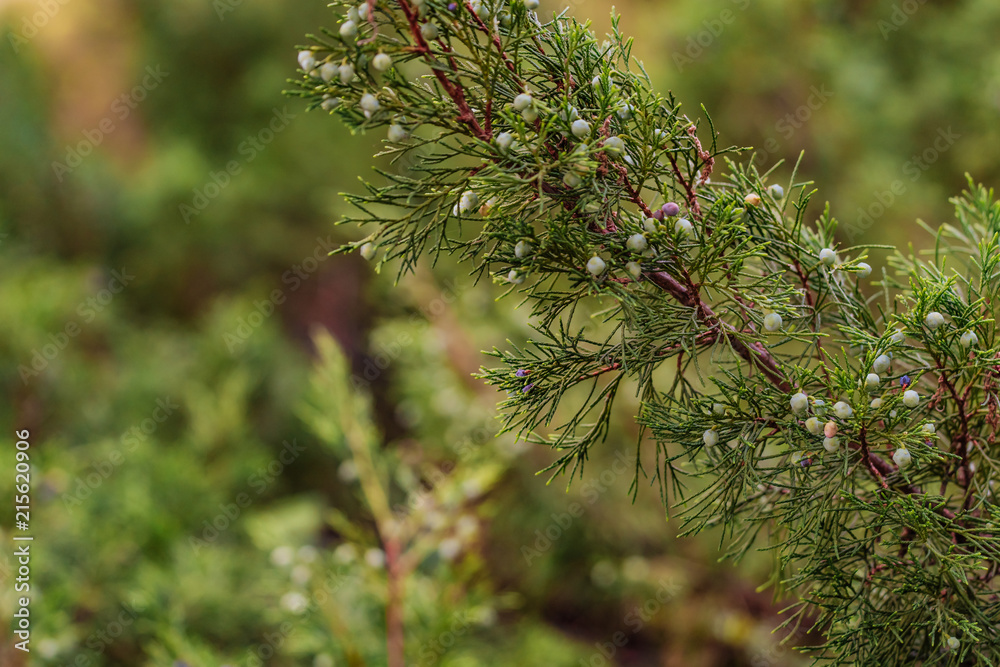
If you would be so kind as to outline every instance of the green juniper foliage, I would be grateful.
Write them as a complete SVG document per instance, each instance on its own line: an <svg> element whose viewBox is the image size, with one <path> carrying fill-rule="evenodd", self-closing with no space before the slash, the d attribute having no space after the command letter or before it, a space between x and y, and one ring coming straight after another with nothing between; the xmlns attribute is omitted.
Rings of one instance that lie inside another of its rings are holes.
<svg viewBox="0 0 1000 667"><path fill-rule="evenodd" d="M1000 608L994 591L1000 548L994 529L992 446L997 436L1000 366L994 310L1000 299L1000 205L977 185L955 202L958 221L930 231L938 240L932 253L896 253L875 276L866 261L870 247L838 247L829 207L815 223L806 219L811 187L792 176L784 187L716 145L716 132L685 115L674 98L656 93L617 26L603 44L586 27L563 15L543 23L535 1L382 0L348 8L339 29L316 37L298 53L302 74L296 93L359 131L386 131L385 151L398 168L379 171L385 182L348 196L357 213L342 222L365 225L371 235L343 248L407 274L422 255L454 254L529 303L537 338L526 347L494 352L502 367L483 371L487 382L506 391L506 427L560 452L553 471L580 474L592 447L602 445L619 391L637 391L642 403L635 476L653 479L681 516L685 535L721 525L727 554L737 559L763 537L774 555L773 588L798 596L787 612L787 627L813 627L827 638L811 651L819 662L835 664L998 664ZM655 450L655 466L643 466L645 446Z"/></svg>

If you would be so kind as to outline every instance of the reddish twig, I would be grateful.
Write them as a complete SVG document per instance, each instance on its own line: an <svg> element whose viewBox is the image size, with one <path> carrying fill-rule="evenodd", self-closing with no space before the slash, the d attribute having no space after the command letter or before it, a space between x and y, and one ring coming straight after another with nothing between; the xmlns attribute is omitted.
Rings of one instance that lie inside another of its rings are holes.
<svg viewBox="0 0 1000 667"><path fill-rule="evenodd" d="M681 184L685 191L687 200L693 216L700 221L701 213L700 206L697 200L697 196L692 185L683 175L680 170L675 156L672 152L668 152L667 156L678 182Z"/></svg>
<svg viewBox="0 0 1000 667"><path fill-rule="evenodd" d="M863 426L859 434L860 443L860 450L862 454L862 459L867 469L871 472L872 476L876 478L882 489L888 491L889 487L884 477L875 466L872 459L871 451L870 453L866 439L866 432Z"/></svg>
<svg viewBox="0 0 1000 667"><path fill-rule="evenodd" d="M697 129L693 123L686 129L694 144L699 157L704 163L704 165L701 171L697 185L699 186L707 183L714 168L714 159L711 154L704 150L700 140L697 135Z"/></svg>
<svg viewBox="0 0 1000 667"><path fill-rule="evenodd" d="M479 29L490 37L501 59L511 73L515 75L515 79L519 81L514 63L509 59L504 51L499 35L491 30L480 17L476 14L470 0L465 0L465 6Z"/></svg>
<svg viewBox="0 0 1000 667"><path fill-rule="evenodd" d="M391 667L405 667L405 638L403 622L403 603L402 592L403 578L400 565L400 546L397 538L393 536L385 540L385 548L387 572L387 594L386 615L387 637L387 664Z"/></svg>
<svg viewBox="0 0 1000 667"><path fill-rule="evenodd" d="M482 127L469 106L465 96L464 88L458 83L452 82L440 68L435 66L435 62L431 56L433 52L421 33L417 12L414 11L407 0L399 0L399 4L407 19L411 33L417 45L419 52L423 54L430 65L436 79L458 108L459 112L457 120L466 124L477 138L484 141L489 141L492 137Z"/></svg>
<svg viewBox="0 0 1000 667"><path fill-rule="evenodd" d="M704 302L698 294L691 291L667 273L661 271L646 274L650 281L674 296L679 302L695 309L699 318L710 330L717 329L726 337L730 345L739 356L761 371L775 386L788 393L792 388L772 354L759 344L750 347L741 340L736 329L719 318L708 304Z"/></svg>

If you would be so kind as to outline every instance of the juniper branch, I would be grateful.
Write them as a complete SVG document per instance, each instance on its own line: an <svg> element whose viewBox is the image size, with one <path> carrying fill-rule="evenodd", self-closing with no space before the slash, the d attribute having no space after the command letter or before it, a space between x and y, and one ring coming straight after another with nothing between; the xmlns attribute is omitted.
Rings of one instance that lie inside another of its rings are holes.
<svg viewBox="0 0 1000 667"><path fill-rule="evenodd" d="M362 225L369 236L343 248L406 274L424 254L451 254L528 303L536 340L491 353L501 366L482 370L485 381L509 393L502 406L507 429L558 452L550 470L574 477L609 435L618 396L632 390L640 400L635 489L641 475L651 475L687 535L721 525L726 555L737 559L757 545L775 553L774 594L797 593L785 625L815 627L827 636L813 656L829 664L1000 663L1000 602L994 581L1000 559L992 488L998 468L990 452L1000 426L1000 350L994 316L1000 297L1000 203L974 182L956 204L956 222L932 229L937 246L923 254L895 252L873 280L869 254L889 249L839 246L830 206L810 222L811 183L799 181L797 164L784 185L774 182L779 165L764 174L736 159L738 148L720 148L708 112L700 124L682 113L674 96L657 94L613 15L611 36L601 45L586 27L562 14L544 23L533 10L536 0L370 0L348 9L338 32L301 49L297 94L359 131L388 127L386 150L397 170L379 170L388 183L348 197L356 210L341 223Z"/></svg>

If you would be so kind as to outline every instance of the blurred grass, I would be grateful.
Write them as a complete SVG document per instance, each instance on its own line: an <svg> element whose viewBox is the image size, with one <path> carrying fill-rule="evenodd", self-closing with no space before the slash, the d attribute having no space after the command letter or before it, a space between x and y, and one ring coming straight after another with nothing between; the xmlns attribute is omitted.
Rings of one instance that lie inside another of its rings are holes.
<svg viewBox="0 0 1000 667"><path fill-rule="evenodd" d="M424 664L793 665L769 631L778 621L769 594L754 591L770 568L766 555L756 555L738 569L715 562L718 535L676 541L653 489L642 488L633 507L614 454L633 450L634 427L626 404L606 448L568 493L534 475L552 455L486 436L498 397L468 377L484 360L478 351L527 336L526 322L448 262L393 287L354 258L324 259L323 249L355 232L332 227L345 206L338 195L367 173L378 137L352 136L322 114L308 114L281 95L304 34L335 22L323 3L117 1L67 2L25 44L13 39L43 6L26 0L0 6L0 310L2 424L31 431L34 478L33 652L29 661L0 633L2 665L188 665L252 664L255 656L272 665L380 664L384 659L384 571L364 561L365 550L377 547L370 514L352 481L350 462L298 418L315 358L310 335L318 327L331 331L343 348L359 388L371 393L396 502L404 503L433 478L433 501L407 520L433 524L457 512L474 518L479 533L456 560L437 558L407 582L411 658L448 636L457 613L470 610L469 629ZM896 30L885 33L895 3L769 0L621 4L622 24L659 87L673 89L694 117L704 102L727 144L763 147L762 169L805 152L801 170L848 225L898 179L907 194L886 208L862 238L868 242L921 243L913 218L943 221L967 171L988 184L997 179L1000 55L995 44L1000 7L984 0L923 5ZM960 136L914 181L906 166L945 127ZM53 166L88 137L101 141L69 174ZM118 99L141 85L149 67L168 73L132 107ZM582 1L571 10L606 31L608 5ZM295 117L266 146L249 144L284 109ZM6 629L14 603L5 556L0 611ZM276 475L266 471L293 440L306 449ZM234 160L240 170L216 193L208 184ZM209 201L186 223L179 206L194 205L199 192ZM118 293L111 293L115 271L136 276ZM234 519L226 514L241 493L253 499ZM210 544L200 545L216 520L227 525ZM483 472L492 465L503 473L484 489ZM159 422L156 402L178 405ZM5 505L3 538L14 519ZM5 499L13 492L6 476L0 482ZM285 565L282 546L298 555Z"/></svg>

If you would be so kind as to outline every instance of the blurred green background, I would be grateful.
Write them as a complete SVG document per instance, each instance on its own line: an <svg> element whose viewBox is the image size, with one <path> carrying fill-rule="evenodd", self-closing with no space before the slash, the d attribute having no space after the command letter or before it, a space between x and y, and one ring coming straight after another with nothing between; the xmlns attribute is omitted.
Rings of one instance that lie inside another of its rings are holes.
<svg viewBox="0 0 1000 667"><path fill-rule="evenodd" d="M408 665L794 665L801 661L772 634L781 605L764 589L770 562L762 554L738 566L717 562L718 535L676 540L654 490L643 485L633 506L628 494L635 404L622 403L615 433L572 489L535 474L552 456L494 435L497 396L469 376L485 361L479 350L526 338L525 316L450 263L422 269L397 287L355 257L330 259L325 254L355 231L332 227L345 208L338 194L367 176L381 137L351 136L334 120L281 96L305 34L337 22L324 2L80 0L0 1L0 375L4 437L1 525L0 660L2 666L386 665L386 604L402 612ZM694 118L704 102L727 144L756 147L763 169L806 152L800 170L844 224L842 242L925 243L913 220L944 221L967 173L990 185L999 177L1000 4L987 0L936 3L739 0L619 3L623 27L659 88L674 90ZM13 650L12 539L14 430L29 429L33 468L32 653ZM603 32L610 26L608 5L580 1L569 10ZM315 336L325 329L340 343L350 368L340 372L336 354L317 355ZM403 549L386 562L387 537Z"/></svg>

